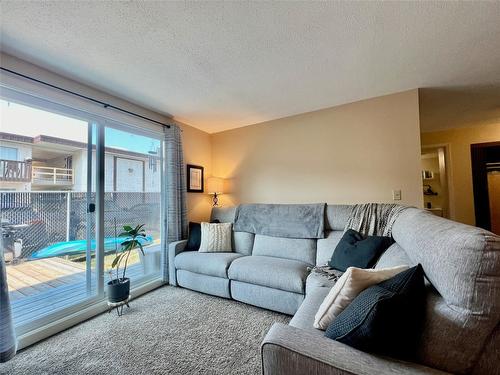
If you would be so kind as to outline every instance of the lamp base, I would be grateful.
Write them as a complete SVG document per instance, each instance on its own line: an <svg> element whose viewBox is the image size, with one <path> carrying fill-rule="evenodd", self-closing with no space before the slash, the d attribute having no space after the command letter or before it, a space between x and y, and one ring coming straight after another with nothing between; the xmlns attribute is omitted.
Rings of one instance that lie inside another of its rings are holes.
<svg viewBox="0 0 500 375"><path fill-rule="evenodd" d="M219 206L218 202L218 198L217 193L214 193L213 200L213 207L215 207Z"/></svg>

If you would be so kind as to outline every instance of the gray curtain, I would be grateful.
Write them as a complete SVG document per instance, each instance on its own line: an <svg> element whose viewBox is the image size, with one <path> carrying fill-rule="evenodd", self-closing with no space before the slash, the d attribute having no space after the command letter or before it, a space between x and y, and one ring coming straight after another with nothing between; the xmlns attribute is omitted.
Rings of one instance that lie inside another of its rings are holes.
<svg viewBox="0 0 500 375"><path fill-rule="evenodd" d="M165 171L164 175L165 179L165 223L164 227L165 239L168 252L168 244L186 238L188 225L187 220L186 187L186 175L183 155L181 131L179 127L172 124L170 128L165 127ZM168 258L167 254L163 254L163 276L165 281L168 281Z"/></svg>
<svg viewBox="0 0 500 375"><path fill-rule="evenodd" d="M0 363L5 362L12 358L16 354L17 344L13 325L12 312L9 297L6 275L6 268L4 260L4 254L3 243L0 243L0 318Z"/></svg>

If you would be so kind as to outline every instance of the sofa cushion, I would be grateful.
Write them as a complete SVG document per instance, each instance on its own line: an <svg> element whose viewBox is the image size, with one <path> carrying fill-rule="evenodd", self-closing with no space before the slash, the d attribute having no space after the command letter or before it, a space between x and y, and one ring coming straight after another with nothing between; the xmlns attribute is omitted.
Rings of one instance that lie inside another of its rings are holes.
<svg viewBox="0 0 500 375"><path fill-rule="evenodd" d="M333 205L329 204L331 205L327 205L325 212L325 229L328 230L343 231L350 216L352 209L353 205Z"/></svg>
<svg viewBox="0 0 500 375"><path fill-rule="evenodd" d="M333 231L329 231L325 232L325 238L317 240L317 248L316 265L326 265L332 257L334 251L339 242L343 235L343 231L339 230L335 230Z"/></svg>
<svg viewBox="0 0 500 375"><path fill-rule="evenodd" d="M348 229L343 235L335 250L329 263L330 267L334 268L341 271L346 271L348 267L369 268L373 267L383 252L393 243L392 237L372 236L365 237L358 232L352 229Z"/></svg>
<svg viewBox="0 0 500 375"><path fill-rule="evenodd" d="M306 297L298 310L292 319L289 324L292 326L313 332L320 336L324 336L324 332L313 327L313 323L315 318L315 315L319 307L329 292L329 288L316 288L305 296Z"/></svg>
<svg viewBox="0 0 500 375"><path fill-rule="evenodd" d="M336 281L336 279L329 279L325 276L322 275L315 272L311 272L307 277L306 282L306 294L307 294L311 293L314 289L319 288L325 289L328 291L335 285Z"/></svg>
<svg viewBox="0 0 500 375"><path fill-rule="evenodd" d="M413 266L417 264L411 260L400 245L396 243L394 243L383 253L376 264L374 268L377 269L393 267L401 265Z"/></svg>
<svg viewBox="0 0 500 375"><path fill-rule="evenodd" d="M218 220L222 223L228 222L233 223L234 221L236 210L236 206L232 206L230 207L213 207L211 213L211 221Z"/></svg>
<svg viewBox="0 0 500 375"><path fill-rule="evenodd" d="M335 318L326 331L325 336L351 346L360 350L405 359L414 359L416 352L418 336L421 332L421 326L424 317L425 297L424 276L422 266L418 265L374 286L369 287L358 295L351 304Z"/></svg>
<svg viewBox="0 0 500 375"><path fill-rule="evenodd" d="M300 261L311 265L315 265L316 249L316 239L299 239L278 237L274 237L263 235L255 235L254 245L252 255L276 257Z"/></svg>
<svg viewBox="0 0 500 375"><path fill-rule="evenodd" d="M227 271L231 262L243 256L241 254L229 252L223 253L212 253L190 252L182 252L175 257L175 263L176 269L186 270L195 273L218 277L227 278Z"/></svg>
<svg viewBox="0 0 500 375"><path fill-rule="evenodd" d="M233 232L232 238L233 244L233 250L238 253L245 255L251 255L253 247L255 235L253 233L243 232Z"/></svg>
<svg viewBox="0 0 500 375"><path fill-rule="evenodd" d="M299 293L304 293L305 280L307 276L308 272L306 263L293 260L262 256L254 256L242 257L233 261L229 269L228 274L229 279L292 292Z"/></svg>

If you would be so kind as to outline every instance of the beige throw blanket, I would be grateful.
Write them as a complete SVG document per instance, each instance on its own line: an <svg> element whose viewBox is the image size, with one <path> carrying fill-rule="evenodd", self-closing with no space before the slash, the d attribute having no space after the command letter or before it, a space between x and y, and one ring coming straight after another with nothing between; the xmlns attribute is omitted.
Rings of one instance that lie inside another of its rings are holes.
<svg viewBox="0 0 500 375"><path fill-rule="evenodd" d="M370 204L358 204L353 206L350 216L346 224L344 232L349 229L353 229L365 236L371 235L382 236L391 236L392 232L392 227L395 221L401 212L408 207L394 204L368 203Z"/></svg>

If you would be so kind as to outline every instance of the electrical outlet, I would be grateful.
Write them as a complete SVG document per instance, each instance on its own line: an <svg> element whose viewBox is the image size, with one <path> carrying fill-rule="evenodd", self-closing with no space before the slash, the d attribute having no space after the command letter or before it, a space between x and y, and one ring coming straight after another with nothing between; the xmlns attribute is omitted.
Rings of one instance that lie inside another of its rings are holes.
<svg viewBox="0 0 500 375"><path fill-rule="evenodd" d="M394 200L401 200L401 190L392 190L393 201Z"/></svg>

